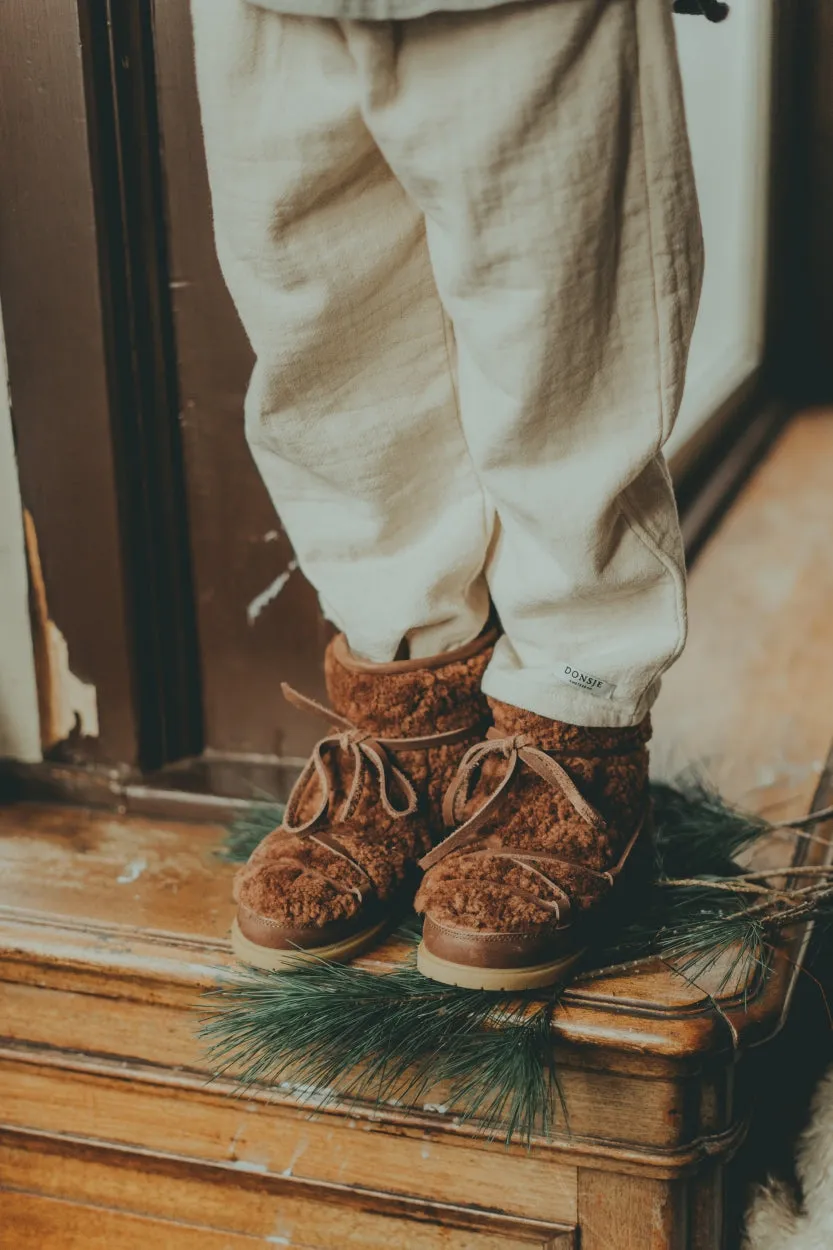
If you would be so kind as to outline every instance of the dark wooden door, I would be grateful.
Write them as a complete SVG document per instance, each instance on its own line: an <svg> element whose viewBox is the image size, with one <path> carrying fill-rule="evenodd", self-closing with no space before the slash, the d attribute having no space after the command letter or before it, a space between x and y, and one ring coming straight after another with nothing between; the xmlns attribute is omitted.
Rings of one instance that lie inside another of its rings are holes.
<svg viewBox="0 0 833 1250"><path fill-rule="evenodd" d="M195 84L188 0L45 0L37 5L11 0L1 15L2 108L0 112L0 278L23 497L37 530L49 614L66 641L71 670L96 689L100 730L96 738L74 734L51 752L56 759L161 778L174 765L176 782L237 790L236 765L269 785L272 765L304 756L318 728L282 702L279 682L287 680L314 694L322 694L321 657L328 633L311 588L292 566L292 553L245 446L242 408L252 357L215 261ZM184 761L201 761L201 783L187 782Z"/></svg>
<svg viewBox="0 0 833 1250"><path fill-rule="evenodd" d="M195 598L200 650L206 745L215 750L297 756L305 753L315 726L281 701L279 682L286 679L313 693L320 693L320 660L327 634L312 590L292 564L292 552L248 452L243 433L243 397L253 362L249 346L223 283L215 257L193 65L188 0L156 0L156 64L170 277Z"/></svg>

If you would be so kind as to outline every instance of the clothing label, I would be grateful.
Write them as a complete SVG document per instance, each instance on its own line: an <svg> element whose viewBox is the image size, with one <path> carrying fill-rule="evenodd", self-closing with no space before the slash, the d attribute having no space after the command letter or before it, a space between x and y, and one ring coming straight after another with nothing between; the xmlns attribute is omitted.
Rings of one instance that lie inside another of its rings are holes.
<svg viewBox="0 0 833 1250"><path fill-rule="evenodd" d="M604 698L612 698L616 688L614 684L593 675L568 663L559 662L556 667L556 675L560 681L583 690L594 696Z"/></svg>

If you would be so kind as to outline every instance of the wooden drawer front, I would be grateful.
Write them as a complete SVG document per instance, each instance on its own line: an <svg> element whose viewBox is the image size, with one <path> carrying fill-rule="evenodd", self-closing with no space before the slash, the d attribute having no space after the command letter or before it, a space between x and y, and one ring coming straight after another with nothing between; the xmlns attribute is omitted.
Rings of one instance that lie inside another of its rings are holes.
<svg viewBox="0 0 833 1250"><path fill-rule="evenodd" d="M575 1150L581 1142L591 1143L604 1152L687 1154L704 1138L717 1138L731 1128L734 1121L730 1095L732 1069L725 1055L705 1072L694 1062L676 1072L671 1064L638 1055L596 1055L595 1067L573 1047L568 1056L556 1051L561 1083L570 1115L570 1132L558 1131L553 1138L561 1149ZM204 1050L197 1041L196 993L176 1007L130 999L127 985L123 997L58 989L0 979L0 1007L4 1036L18 1045L52 1048L59 1037L62 1050L133 1061L165 1070L207 1071ZM438 1089L427 1095L433 1105L446 1103L445 1091ZM435 1127L441 1132L449 1126L450 1115Z"/></svg>
<svg viewBox="0 0 833 1250"><path fill-rule="evenodd" d="M400 1246L412 1250L530 1250L534 1247L568 1250L576 1246L574 1228L446 1203L397 1197L346 1186L325 1186L235 1170L231 1165L209 1165L37 1134L0 1131L0 1184L5 1234L14 1250L42 1250L54 1246L66 1250L143 1250L157 1245L168 1250L233 1250L255 1244L308 1247L317 1250L386 1250Z"/></svg>
<svg viewBox="0 0 833 1250"><path fill-rule="evenodd" d="M153 1156L173 1156L230 1168L233 1174L268 1176L306 1183L379 1191L409 1199L497 1211L547 1224L572 1224L576 1218L577 1168L553 1160L547 1152L460 1138L448 1140L417 1128L406 1130L328 1113L314 1114L269 1103L225 1096L207 1089L149 1082L133 1068L116 1075L75 1071L59 1066L4 1059L0 1064L0 1121L5 1128L52 1137L68 1135Z"/></svg>

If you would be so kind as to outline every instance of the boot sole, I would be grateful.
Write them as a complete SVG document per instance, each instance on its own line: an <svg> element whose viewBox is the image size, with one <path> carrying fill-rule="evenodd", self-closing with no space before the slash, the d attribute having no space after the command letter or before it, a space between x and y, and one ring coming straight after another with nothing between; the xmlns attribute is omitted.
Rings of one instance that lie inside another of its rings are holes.
<svg viewBox="0 0 833 1250"><path fill-rule="evenodd" d="M385 917L382 921L339 942L309 949L293 948L271 948L253 942L241 932L236 918L232 921L231 942L233 953L241 962L261 970L287 972L297 971L302 966L317 962L345 963L356 957L378 942L391 923L391 918Z"/></svg>
<svg viewBox="0 0 833 1250"><path fill-rule="evenodd" d="M445 984L475 990L513 991L545 987L560 981L568 970L581 958L583 951L579 950L549 962L526 967L501 969L458 963L444 959L434 954L421 941L417 954L417 968L426 978Z"/></svg>

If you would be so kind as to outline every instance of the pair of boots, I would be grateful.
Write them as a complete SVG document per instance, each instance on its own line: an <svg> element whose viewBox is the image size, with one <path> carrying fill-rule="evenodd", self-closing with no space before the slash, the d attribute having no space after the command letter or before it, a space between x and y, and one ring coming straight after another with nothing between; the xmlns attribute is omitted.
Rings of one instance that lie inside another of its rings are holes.
<svg viewBox="0 0 833 1250"><path fill-rule="evenodd" d="M326 682L334 712L284 687L289 700L324 716L335 728L318 742L290 797L282 826L266 837L236 878L237 915L232 935L235 952L246 963L265 969L290 969L304 953L346 962L375 943L412 896L422 869L415 905L425 919L417 966L427 976L447 984L491 990L520 990L556 983L579 955L588 929L603 910L636 844L649 837L648 760L649 718L634 728L598 729L563 724L485 697L480 684L496 637L488 633L469 645L434 658L371 664L353 656L341 635L326 650Z"/></svg>

